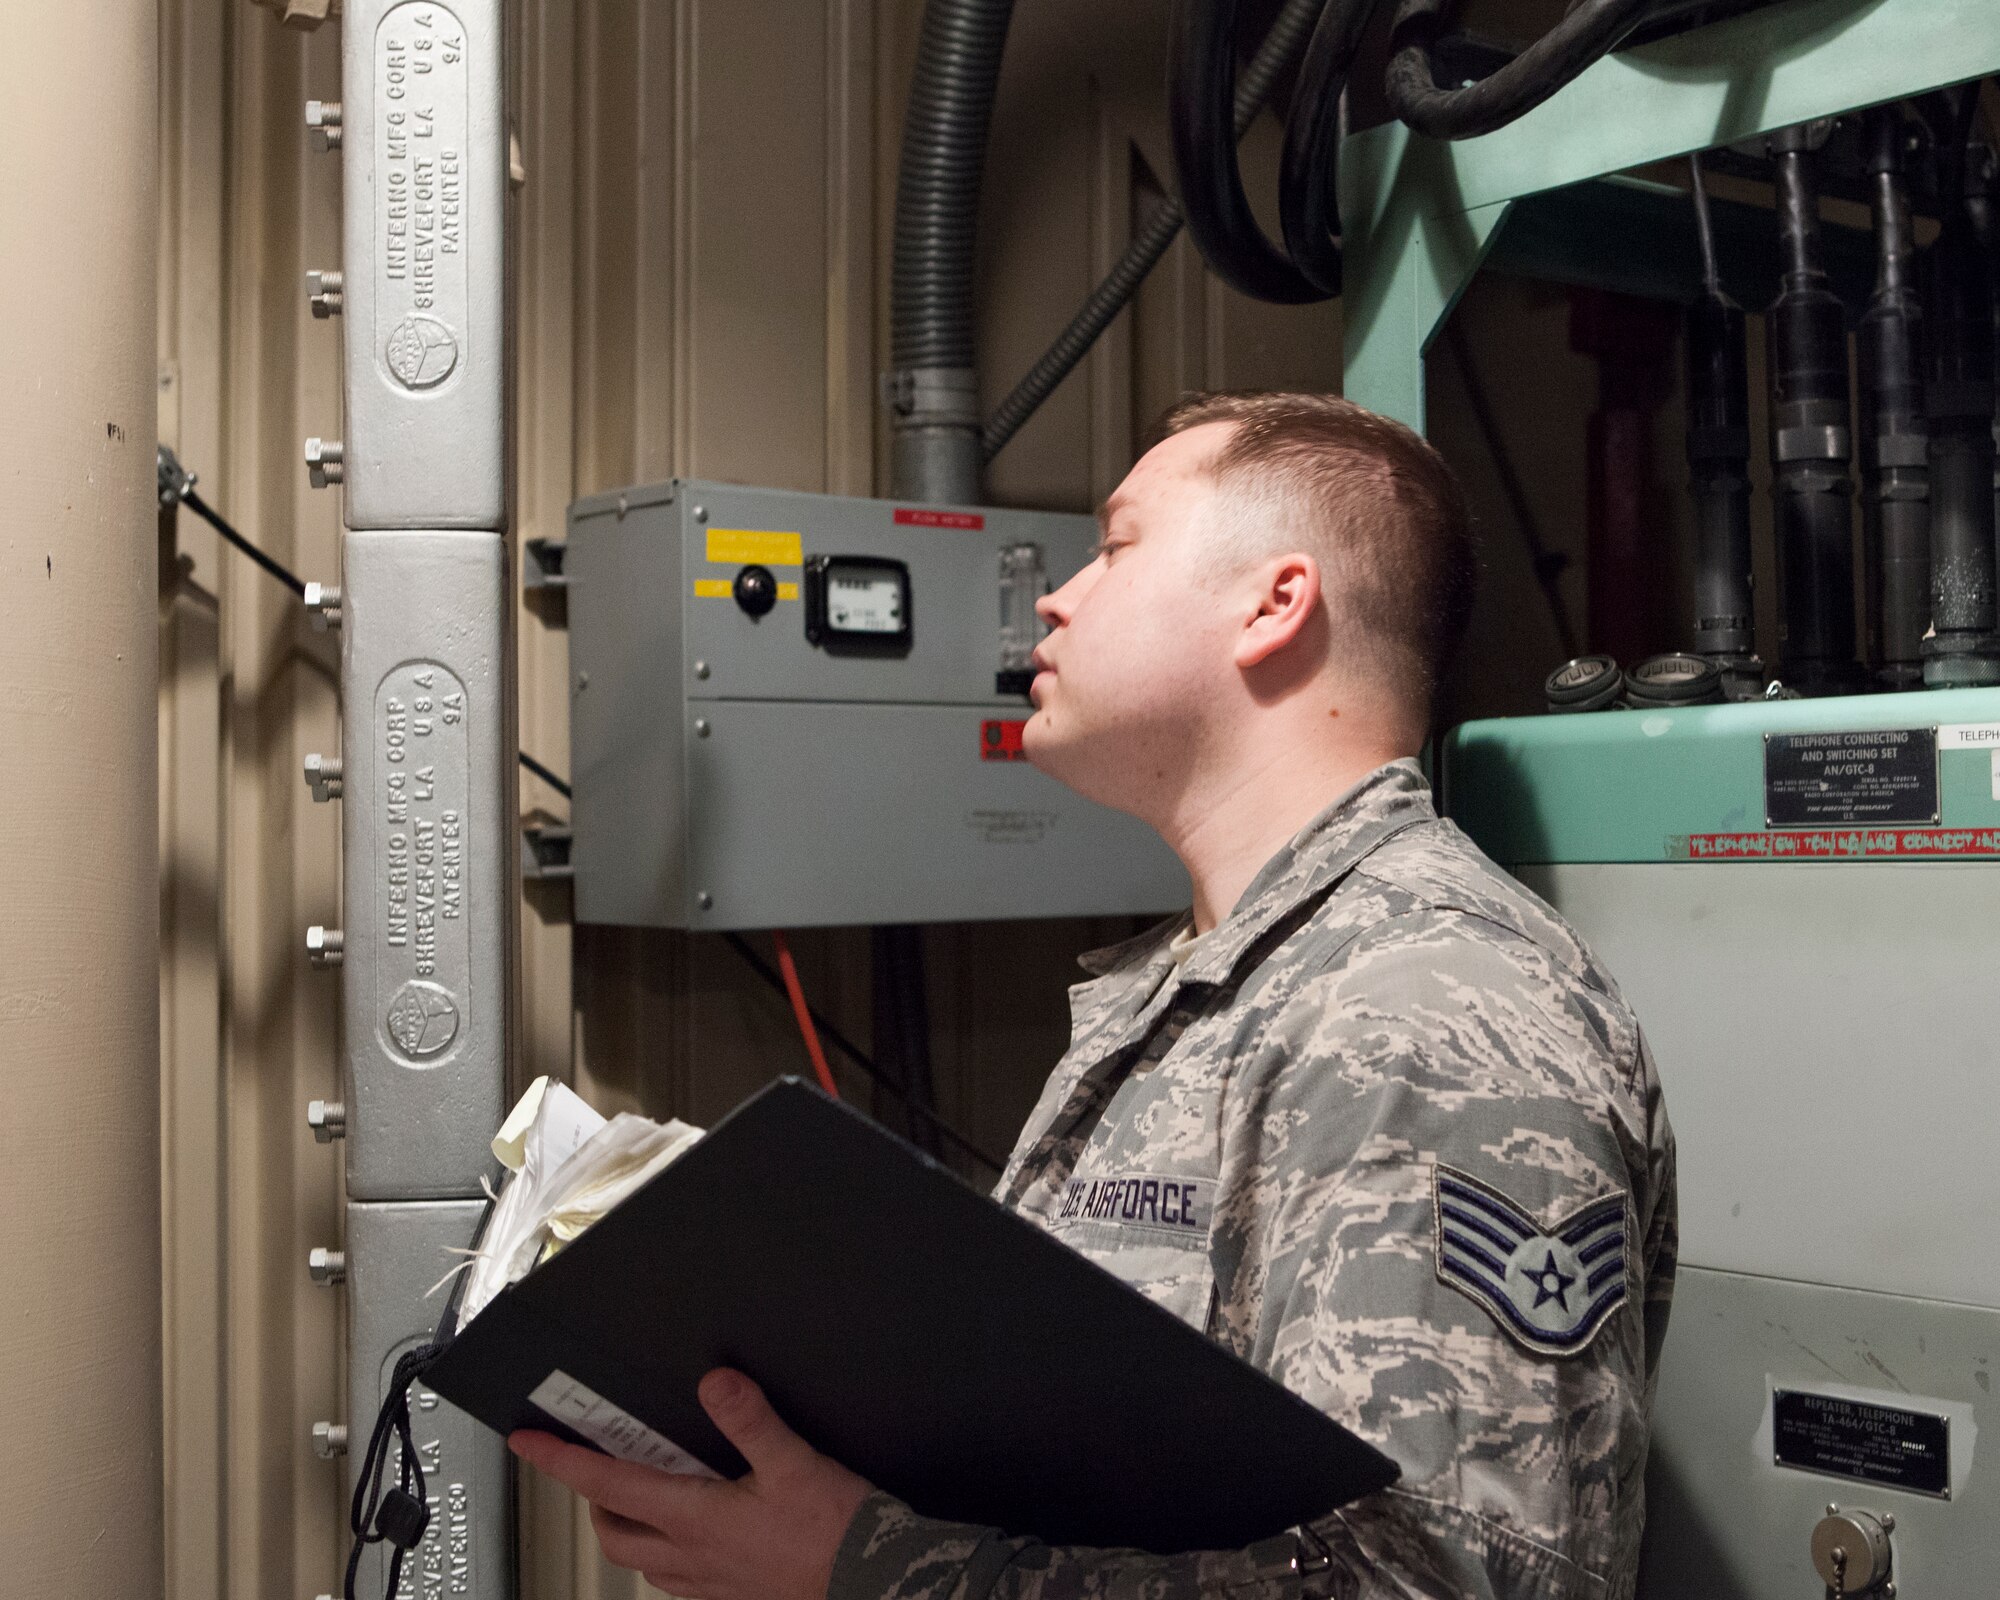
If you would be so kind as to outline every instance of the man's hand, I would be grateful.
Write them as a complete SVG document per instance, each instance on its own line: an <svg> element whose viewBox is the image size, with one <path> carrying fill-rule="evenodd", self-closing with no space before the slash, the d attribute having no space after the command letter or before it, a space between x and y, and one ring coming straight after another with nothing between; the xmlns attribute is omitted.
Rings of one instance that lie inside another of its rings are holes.
<svg viewBox="0 0 2000 1600"><path fill-rule="evenodd" d="M507 1440L511 1449L541 1472L567 1485L592 1504L592 1522L608 1561L642 1574L652 1586L692 1600L824 1600L836 1553L852 1518L872 1488L865 1480L812 1449L777 1416L759 1387L739 1372L718 1368L703 1377L698 1396L713 1422L750 1465L750 1474L733 1483L673 1474L611 1458L537 1431L516 1431Z"/></svg>

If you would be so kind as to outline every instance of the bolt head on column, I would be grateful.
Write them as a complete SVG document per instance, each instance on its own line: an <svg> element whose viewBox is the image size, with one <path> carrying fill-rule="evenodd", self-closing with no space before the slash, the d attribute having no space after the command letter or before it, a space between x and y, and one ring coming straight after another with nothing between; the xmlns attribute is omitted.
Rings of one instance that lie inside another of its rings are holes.
<svg viewBox="0 0 2000 1600"><path fill-rule="evenodd" d="M338 271L314 269L306 273L307 296L312 314L316 319L323 320L341 314L344 308L344 274Z"/></svg>
<svg viewBox="0 0 2000 1600"><path fill-rule="evenodd" d="M344 956L344 935L341 930L327 928L321 925L311 925L306 932L306 946L309 960L314 967L323 969L339 966Z"/></svg>
<svg viewBox="0 0 2000 1600"><path fill-rule="evenodd" d="M305 123L314 146L321 151L337 150L341 144L342 118L342 102L310 100L305 105Z"/></svg>
<svg viewBox="0 0 2000 1600"><path fill-rule="evenodd" d="M323 631L341 624L342 591L339 586L309 581L305 586L303 602L315 631Z"/></svg>
<svg viewBox="0 0 2000 1600"><path fill-rule="evenodd" d="M312 487L322 489L344 481L344 444L337 440L326 440L314 435L306 440L303 453Z"/></svg>
<svg viewBox="0 0 2000 1600"><path fill-rule="evenodd" d="M324 1247L314 1247L309 1251L308 1262L309 1275L314 1283L321 1286L330 1287L345 1282L346 1271L344 1252Z"/></svg>
<svg viewBox="0 0 2000 1600"><path fill-rule="evenodd" d="M324 803L341 797L343 790L343 767L340 758L311 753L304 757L303 768L304 778L315 803Z"/></svg>
<svg viewBox="0 0 2000 1600"><path fill-rule="evenodd" d="M309 1102L306 1113L306 1121L317 1143L326 1144L345 1135L346 1112L343 1101L314 1100Z"/></svg>
<svg viewBox="0 0 2000 1600"><path fill-rule="evenodd" d="M330 1460L345 1453L347 1448L348 1430L346 1425L325 1421L318 1421L312 1425L311 1436L314 1453L321 1459Z"/></svg>

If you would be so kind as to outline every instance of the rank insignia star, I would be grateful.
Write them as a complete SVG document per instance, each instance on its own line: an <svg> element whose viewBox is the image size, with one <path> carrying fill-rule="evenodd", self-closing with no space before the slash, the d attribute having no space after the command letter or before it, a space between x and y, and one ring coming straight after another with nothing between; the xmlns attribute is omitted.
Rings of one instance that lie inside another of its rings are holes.
<svg viewBox="0 0 2000 1600"><path fill-rule="evenodd" d="M1433 1169L1436 1277L1483 1307L1512 1340L1537 1353L1562 1356L1580 1354L1629 1296L1632 1249L1628 1199L1623 1191L1596 1198L1547 1226L1535 1214L1494 1186L1439 1162Z"/></svg>
<svg viewBox="0 0 2000 1600"><path fill-rule="evenodd" d="M1556 1262L1552 1248L1548 1253L1542 1268L1532 1275L1537 1287L1537 1292L1534 1307L1538 1308L1550 1299L1556 1299L1564 1310L1568 1309L1567 1290L1576 1280L1575 1274L1562 1274Z"/></svg>

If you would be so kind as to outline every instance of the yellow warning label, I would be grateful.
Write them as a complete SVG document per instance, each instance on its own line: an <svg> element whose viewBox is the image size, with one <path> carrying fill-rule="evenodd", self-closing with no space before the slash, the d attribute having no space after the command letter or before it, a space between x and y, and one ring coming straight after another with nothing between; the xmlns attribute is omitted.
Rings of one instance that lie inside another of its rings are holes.
<svg viewBox="0 0 2000 1600"><path fill-rule="evenodd" d="M733 598L733 580L700 578L693 581L693 591L696 598L727 599ZM793 581L780 581L777 586L777 600L797 602L800 597L800 585Z"/></svg>
<svg viewBox="0 0 2000 1600"><path fill-rule="evenodd" d="M707 531L706 558L711 563L724 564L803 565L802 536L794 532L714 528Z"/></svg>

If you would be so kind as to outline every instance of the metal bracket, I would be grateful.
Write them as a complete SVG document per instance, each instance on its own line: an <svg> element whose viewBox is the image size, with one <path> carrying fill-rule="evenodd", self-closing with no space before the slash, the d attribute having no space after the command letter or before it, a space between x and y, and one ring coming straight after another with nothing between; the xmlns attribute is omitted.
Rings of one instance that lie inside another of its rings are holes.
<svg viewBox="0 0 2000 1600"><path fill-rule="evenodd" d="M535 813L523 819L521 834L521 871L524 879L566 880L574 877L571 861L572 831L570 826Z"/></svg>
<svg viewBox="0 0 2000 1600"><path fill-rule="evenodd" d="M171 509L179 505L187 493L197 483L197 475L183 467L169 447L162 443L157 445L156 459L159 503L162 510Z"/></svg>
<svg viewBox="0 0 2000 1600"><path fill-rule="evenodd" d="M568 587L565 569L566 541L558 538L534 537L525 541L524 548L527 558L522 577L523 589L562 589Z"/></svg>

